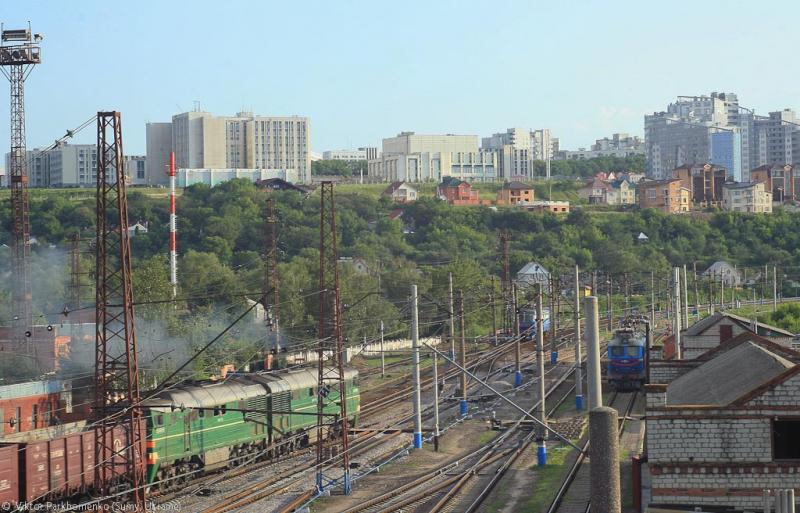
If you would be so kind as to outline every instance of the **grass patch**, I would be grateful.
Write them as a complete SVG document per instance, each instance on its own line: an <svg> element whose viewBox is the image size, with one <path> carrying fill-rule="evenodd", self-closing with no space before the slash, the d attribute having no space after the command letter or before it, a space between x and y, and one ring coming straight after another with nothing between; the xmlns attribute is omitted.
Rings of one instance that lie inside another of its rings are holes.
<svg viewBox="0 0 800 513"><path fill-rule="evenodd" d="M536 474L534 488L536 492L521 504L517 509L521 513L539 513L546 510L549 506L554 498L569 469L567 462L568 455L574 450L569 447L561 445L549 451L547 465L543 467L534 466L530 469ZM531 450L536 450L535 446Z"/></svg>
<svg viewBox="0 0 800 513"><path fill-rule="evenodd" d="M500 431L487 430L481 434L478 438L478 445L483 446L487 444L497 437Z"/></svg>

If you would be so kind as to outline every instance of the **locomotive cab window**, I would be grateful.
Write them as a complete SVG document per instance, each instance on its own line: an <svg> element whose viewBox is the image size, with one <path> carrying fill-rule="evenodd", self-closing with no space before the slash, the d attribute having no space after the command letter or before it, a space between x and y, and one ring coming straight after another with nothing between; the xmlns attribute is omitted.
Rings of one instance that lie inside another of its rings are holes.
<svg viewBox="0 0 800 513"><path fill-rule="evenodd" d="M624 356L625 350L625 348L621 346L614 346L611 348L611 352L612 356L621 357L619 356Z"/></svg>
<svg viewBox="0 0 800 513"><path fill-rule="evenodd" d="M633 357L638 357L639 355L639 347L635 346L629 346L625 349L627 349L627 355Z"/></svg>
<svg viewBox="0 0 800 513"><path fill-rule="evenodd" d="M204 418L205 416L205 410L202 408L201 408L198 410L198 414L199 418Z"/></svg>
<svg viewBox="0 0 800 513"><path fill-rule="evenodd" d="M155 424L158 426L163 426L163 415L161 414L157 414L159 415L155 415Z"/></svg>
<svg viewBox="0 0 800 513"><path fill-rule="evenodd" d="M309 387L308 391L308 395L309 397L313 397L314 395L314 389L313 387Z"/></svg>
<svg viewBox="0 0 800 513"><path fill-rule="evenodd" d="M773 456L773 460L800 460L800 419L793 419L791 420L774 420L772 424Z"/></svg>
<svg viewBox="0 0 800 513"><path fill-rule="evenodd" d="M222 415L224 415L226 413L227 409L227 405L223 404L220 409Z"/></svg>

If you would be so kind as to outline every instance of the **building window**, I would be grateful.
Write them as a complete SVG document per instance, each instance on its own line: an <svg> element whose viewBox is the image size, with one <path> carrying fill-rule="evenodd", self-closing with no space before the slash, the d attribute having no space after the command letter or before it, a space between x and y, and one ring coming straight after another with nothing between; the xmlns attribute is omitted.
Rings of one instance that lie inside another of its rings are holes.
<svg viewBox="0 0 800 513"><path fill-rule="evenodd" d="M790 459L800 459L800 419L793 419L791 420L774 420L772 426L773 452L773 459L777 460Z"/></svg>

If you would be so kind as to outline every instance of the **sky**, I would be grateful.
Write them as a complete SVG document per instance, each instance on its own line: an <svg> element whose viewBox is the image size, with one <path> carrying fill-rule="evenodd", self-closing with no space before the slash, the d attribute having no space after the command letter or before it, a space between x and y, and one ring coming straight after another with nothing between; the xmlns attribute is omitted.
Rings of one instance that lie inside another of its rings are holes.
<svg viewBox="0 0 800 513"><path fill-rule="evenodd" d="M197 101L203 110L222 116L246 110L263 115L310 116L313 151L380 145L381 139L402 132L490 135L510 127L550 128L566 150L589 146L597 139L619 131L643 135L643 114L664 110L677 95L707 94L712 91L736 92L742 104L762 114L784 108L800 108L795 33L800 1L601 1L461 0L348 1L141 0L135 1L5 1L0 17L7 28L25 27L29 20L35 32L43 33L42 64L34 69L26 83L27 147L44 147L100 110L121 110L125 154L145 154L145 123L168 120L176 113L192 110ZM95 135L90 126L74 142L93 142ZM0 123L0 141L9 141L8 122ZM0 119L8 120L8 103L0 101Z"/></svg>

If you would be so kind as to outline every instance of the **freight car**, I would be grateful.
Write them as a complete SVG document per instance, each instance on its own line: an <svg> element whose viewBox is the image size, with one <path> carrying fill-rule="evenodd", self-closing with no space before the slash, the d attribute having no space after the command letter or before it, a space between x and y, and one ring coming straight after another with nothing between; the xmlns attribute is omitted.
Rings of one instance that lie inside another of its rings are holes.
<svg viewBox="0 0 800 513"><path fill-rule="evenodd" d="M339 392L328 385L319 388L316 370L305 369L276 373L235 374L221 383L197 383L171 388L143 401L144 422L148 483L152 490L180 487L196 474L240 465L249 461L266 460L308 445L314 441L318 394L326 396L326 411L333 420L338 409ZM13 505L25 502L73 500L97 494L98 484L95 469L95 431L89 430L43 440L0 445L0 504ZM345 372L347 409L350 422L355 425L359 416L360 402L357 371L348 368ZM130 450L126 426L118 426L113 433L112 447ZM124 470L120 464L102 483L116 492L123 491L117 485Z"/></svg>

